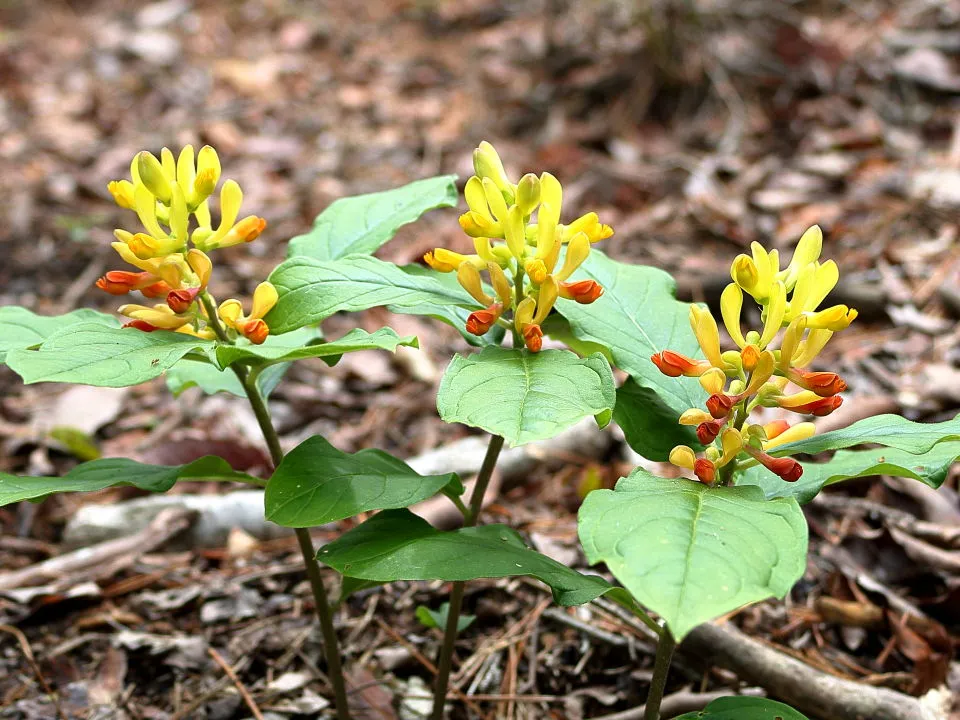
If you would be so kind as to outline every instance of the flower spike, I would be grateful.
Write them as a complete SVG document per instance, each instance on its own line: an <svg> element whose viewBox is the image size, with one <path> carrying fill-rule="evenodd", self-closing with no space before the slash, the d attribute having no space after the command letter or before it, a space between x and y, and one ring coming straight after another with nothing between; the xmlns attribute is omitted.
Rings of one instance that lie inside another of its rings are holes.
<svg viewBox="0 0 960 720"><path fill-rule="evenodd" d="M836 284L840 273L832 259L821 263L822 233L815 225L802 236L788 266L781 271L778 253L753 242L750 254L737 256L731 266L732 283L721 294L720 308L725 328L739 351L721 351L716 322L707 310L694 304L690 309L690 324L706 360L696 360L665 349L651 358L658 368L669 377L697 377L708 394L704 409L690 408L678 418L681 425L695 426L698 440L707 447L700 458L688 446L677 446L669 455L672 463L693 473L701 482L730 484L741 453L790 483L800 478L804 467L790 457L774 458L768 452L813 435L813 423L778 420L762 425L750 425L747 421L755 407L778 407L795 413L824 416L839 408L847 384L835 372L806 370L835 332L845 329L856 317L858 312L843 305L817 309ZM743 303L748 295L760 308L763 328L746 332L742 328ZM791 382L800 387L800 392L786 394L786 385Z"/></svg>

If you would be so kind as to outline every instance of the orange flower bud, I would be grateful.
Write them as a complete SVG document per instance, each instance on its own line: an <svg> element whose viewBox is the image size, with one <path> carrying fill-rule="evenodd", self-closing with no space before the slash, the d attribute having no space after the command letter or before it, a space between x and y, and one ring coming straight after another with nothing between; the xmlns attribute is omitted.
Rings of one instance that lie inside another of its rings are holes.
<svg viewBox="0 0 960 720"><path fill-rule="evenodd" d="M822 397L830 397L846 390L848 386L838 374L831 372L814 372L791 368L787 373L787 377L798 386L811 391Z"/></svg>
<svg viewBox="0 0 960 720"><path fill-rule="evenodd" d="M760 353L756 346L752 345L746 345L741 352L741 359L744 370L751 373L756 367L760 358Z"/></svg>
<svg viewBox="0 0 960 720"><path fill-rule="evenodd" d="M720 393L718 393L710 396L706 402L706 406L708 410L714 418L719 419L726 418L729 414L732 408L740 400L739 396L732 396Z"/></svg>
<svg viewBox="0 0 960 720"><path fill-rule="evenodd" d="M794 412L813 415L817 417L822 417L828 415L842 405L843 399L838 395L827 397L822 397L806 403L794 405L795 404L781 404L781 406Z"/></svg>
<svg viewBox="0 0 960 720"><path fill-rule="evenodd" d="M468 318L466 324L467 331L475 335L480 336L488 332L493 325L501 315L504 308L500 303L496 303L483 310L473 311Z"/></svg>
<svg viewBox="0 0 960 720"><path fill-rule="evenodd" d="M777 420L766 424L763 427L768 440L774 439L790 428L789 422L785 420Z"/></svg>
<svg viewBox="0 0 960 720"><path fill-rule="evenodd" d="M713 484L716 474L716 467L713 462L705 458L698 458L694 464L694 473L700 481L706 484Z"/></svg>
<svg viewBox="0 0 960 720"><path fill-rule="evenodd" d="M266 340L269 333L269 328L266 322L261 319L257 318L248 321L242 324L239 329L242 334L254 344L261 344Z"/></svg>
<svg viewBox="0 0 960 720"><path fill-rule="evenodd" d="M123 295L150 285L157 281L156 277L147 272L113 271L109 271L96 281L96 287L113 295Z"/></svg>
<svg viewBox="0 0 960 720"><path fill-rule="evenodd" d="M179 314L186 312L193 303L200 291L199 287L187 288L171 291L167 294L166 299L167 304L174 312Z"/></svg>
<svg viewBox="0 0 960 720"><path fill-rule="evenodd" d="M702 445L707 445L713 442L719 434L722 427L726 421L726 417L722 420L715 420L703 422L698 425L696 429L696 434L699 441Z"/></svg>
<svg viewBox="0 0 960 720"><path fill-rule="evenodd" d="M766 458L760 458L763 465L787 482L796 482L803 475L803 467L795 459L787 457L781 458L773 458L767 455Z"/></svg>
<svg viewBox="0 0 960 720"><path fill-rule="evenodd" d="M167 296L172 289L172 287L163 281L158 281L139 290L145 297L153 299Z"/></svg>
<svg viewBox="0 0 960 720"><path fill-rule="evenodd" d="M593 280L585 280L570 283L566 282L559 283L559 288L560 296L567 299L572 299L581 304L589 304L594 302L603 294L604 290L600 284Z"/></svg>
<svg viewBox="0 0 960 720"><path fill-rule="evenodd" d="M706 372L712 367L708 361L696 361L681 354L669 350L665 350L652 356L651 360L662 373L670 377L686 376L691 377L698 377Z"/></svg>
<svg viewBox="0 0 960 720"><path fill-rule="evenodd" d="M532 324L525 327L522 332L526 346L532 352L539 352L542 347L542 340L543 334L539 325Z"/></svg>
<svg viewBox="0 0 960 720"><path fill-rule="evenodd" d="M143 320L134 320L123 325L123 329L129 328L136 329L145 332L152 332L161 328L159 328Z"/></svg>

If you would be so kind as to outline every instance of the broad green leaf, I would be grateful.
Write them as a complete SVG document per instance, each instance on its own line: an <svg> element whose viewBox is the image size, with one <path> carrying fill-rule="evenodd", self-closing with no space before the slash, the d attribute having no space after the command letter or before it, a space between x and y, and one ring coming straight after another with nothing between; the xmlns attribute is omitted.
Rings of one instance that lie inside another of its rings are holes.
<svg viewBox="0 0 960 720"><path fill-rule="evenodd" d="M456 206L458 198L455 175L444 175L416 181L395 189L336 200L317 217L310 232L290 240L287 257L308 256L321 260L335 260L351 254L371 254L392 238L400 227L414 221L426 212L435 208Z"/></svg>
<svg viewBox="0 0 960 720"><path fill-rule="evenodd" d="M614 490L596 490L587 496L579 512L579 536L590 564L604 561L611 572L641 604L661 615L678 641L697 625L754 602L770 597L783 597L804 572L807 547L807 524L795 498L765 499L759 487L714 487L683 479L662 479L637 468L629 477L621 479Z"/></svg>
<svg viewBox="0 0 960 720"><path fill-rule="evenodd" d="M318 554L318 560L351 577L382 582L401 580L434 580L455 581L516 576L531 576L549 585L556 601L562 605L580 605L601 596L613 588L601 578L581 574L527 547L517 532L503 525L489 525L446 532L437 530L421 518L404 509L383 511L322 548Z"/></svg>
<svg viewBox="0 0 960 720"><path fill-rule="evenodd" d="M17 306L0 307L0 363L4 362L8 352L38 345L56 331L81 323L97 323L109 327L119 327L119 321L112 316L88 309L79 309L63 315L53 316L38 315L25 308Z"/></svg>
<svg viewBox="0 0 960 720"><path fill-rule="evenodd" d="M612 373L606 360L600 353L584 358L565 350L546 350L533 354L526 350L490 347L470 356L455 356L445 372L438 391L437 406L443 420L478 427L505 438L512 446L552 437L586 416L599 416L608 420L616 400Z"/></svg>
<svg viewBox="0 0 960 720"><path fill-rule="evenodd" d="M682 443L696 449L701 447L693 427L680 425L677 421L677 416L660 398L656 391L643 386L629 378L617 391L617 397L612 419L620 426L630 447L642 456L655 461L666 461L672 448Z"/></svg>
<svg viewBox="0 0 960 720"><path fill-rule="evenodd" d="M591 250L589 257L578 271L574 279L593 278L605 288L604 294L592 304L582 305L571 300L559 299L556 308L568 321L571 332L580 340L598 343L610 349L615 365L628 373L639 386L654 390L671 412L674 424L683 411L692 407L702 407L707 397L696 378L671 378L662 374L651 361L650 357L666 348L695 358L699 356L699 346L689 326L689 305L675 299L675 282L668 274L656 268L616 262L597 250Z"/></svg>
<svg viewBox="0 0 960 720"><path fill-rule="evenodd" d="M165 379L169 390L176 397L190 387L200 387L205 394L224 392L245 398L245 390L232 370L221 370L211 362L183 359L166 372ZM263 397L269 397L292 363L279 363L264 368L257 378L257 384Z"/></svg>
<svg viewBox="0 0 960 720"><path fill-rule="evenodd" d="M826 486L855 478L883 475L902 477L918 480L936 489L944 482L954 462L960 459L960 441L948 440L936 444L925 452L916 454L892 448L838 451L829 461L821 463L803 462L803 474L799 480L789 484L761 466L750 467L737 477L736 484L741 485L758 485L768 498L794 497L801 503L809 502Z"/></svg>
<svg viewBox="0 0 960 720"><path fill-rule="evenodd" d="M265 319L275 333L285 333L307 325L316 324L340 311L358 311L384 305L394 312L436 317L464 332L465 319L478 303L460 287L438 279L436 273L407 272L402 268L370 256L355 255L337 260L322 261L307 257L298 257L287 260L271 273L270 280L278 290L280 300ZM470 336L473 342L483 343L490 340Z"/></svg>
<svg viewBox="0 0 960 720"><path fill-rule="evenodd" d="M321 358L330 365L335 364L344 353L364 350L379 349L395 352L398 346L419 346L415 336L401 337L390 328L382 328L371 334L361 329L354 329L338 340L326 342L318 338L312 328L303 328L297 331L277 336L260 345L249 344L239 345L218 344L215 353L218 363L225 368L237 362L249 362L253 364L289 362L309 358Z"/></svg>
<svg viewBox="0 0 960 720"><path fill-rule="evenodd" d="M799 453L810 454L841 449L863 444L876 444L914 454L927 452L936 444L943 441L960 439L960 415L951 420L938 423L917 423L897 415L885 414L864 419L838 430L828 432L778 447L772 454L778 456L794 455Z"/></svg>
<svg viewBox="0 0 960 720"><path fill-rule="evenodd" d="M286 455L267 484L265 495L266 518L285 527L309 527L339 520L372 510L404 507L426 499L449 486L458 495L463 492L463 486L455 473L430 476L421 476L402 461L380 450L366 449L353 454L344 453L319 436L312 436Z"/></svg>
<svg viewBox="0 0 960 720"><path fill-rule="evenodd" d="M425 605L421 605L416 608L415 614L418 620L425 626L429 628L444 630L448 621L450 603L441 603L440 609L436 611L432 610ZM457 633L463 632L467 628L476 620L476 615L462 614L457 617Z"/></svg>
<svg viewBox="0 0 960 720"><path fill-rule="evenodd" d="M158 376L194 349L203 352L212 347L214 343L183 334L164 331L145 332L108 326L98 323L86 322L63 328L49 336L36 350L22 349L9 351L6 363L22 377L25 383L46 382L64 382L111 387L120 387L139 384Z"/></svg>
<svg viewBox="0 0 960 720"><path fill-rule="evenodd" d="M808 720L808 718L789 706L775 701L763 698L741 697L725 697L712 701L703 711L687 713L677 717L673 720Z"/></svg>
<svg viewBox="0 0 960 720"><path fill-rule="evenodd" d="M16 476L0 472L0 506L24 500L35 500L57 492L88 492L116 486L132 486L151 492L166 492L179 480L231 480L260 485L261 481L246 474L235 471L222 458L215 456L206 456L188 464L175 466L148 465L125 458L112 458L100 459L79 465L62 477L40 477Z"/></svg>

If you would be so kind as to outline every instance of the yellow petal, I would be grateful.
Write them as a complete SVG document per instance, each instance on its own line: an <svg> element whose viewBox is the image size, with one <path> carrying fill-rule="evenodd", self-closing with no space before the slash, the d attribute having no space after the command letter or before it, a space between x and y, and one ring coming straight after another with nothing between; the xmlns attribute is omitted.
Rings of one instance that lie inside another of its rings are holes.
<svg viewBox="0 0 960 720"><path fill-rule="evenodd" d="M815 329L808 333L807 337L801 342L797 351L793 357L792 363L794 368L803 368L810 364L819 354L832 336L834 331L823 329Z"/></svg>
<svg viewBox="0 0 960 720"><path fill-rule="evenodd" d="M512 287L501 267L496 262L488 262L487 267L491 279L491 283L495 290L500 301L505 306L510 306L512 299Z"/></svg>
<svg viewBox="0 0 960 720"><path fill-rule="evenodd" d="M461 227L468 236L475 237L498 238L503 236L503 230L501 224L477 212L470 211L460 216L458 220Z"/></svg>
<svg viewBox="0 0 960 720"><path fill-rule="evenodd" d="M814 275L810 292L803 311L814 311L826 298L836 285L839 279L839 270L836 264L833 260L829 260L816 268Z"/></svg>
<svg viewBox="0 0 960 720"><path fill-rule="evenodd" d="M783 282L778 280L772 284L770 296L765 311L764 327L758 344L760 348L765 348L774 338L780 330L787 309L786 300L786 290Z"/></svg>
<svg viewBox="0 0 960 720"><path fill-rule="evenodd" d="M697 408L692 408L683 412L679 419L679 424L687 426L696 426L704 422L708 422L714 419L710 413Z"/></svg>
<svg viewBox="0 0 960 720"><path fill-rule="evenodd" d="M222 302L218 308L218 315L223 322L229 327L234 328L236 324L242 317L242 306L239 300L233 299L229 299Z"/></svg>
<svg viewBox="0 0 960 720"><path fill-rule="evenodd" d="M504 200L513 203L515 195L515 191L505 172L502 162L497 152L489 142L483 141L475 151L473 156L475 173L482 179L490 178L504 195Z"/></svg>
<svg viewBox="0 0 960 720"><path fill-rule="evenodd" d="M743 445L743 441L741 433L733 428L727 428L721 433L722 456L714 463L719 467L726 465L734 459L739 453Z"/></svg>
<svg viewBox="0 0 960 720"><path fill-rule="evenodd" d="M190 267L199 278L201 288L205 288L209 281L212 271L212 263L209 257L199 249L193 248L187 252L187 262Z"/></svg>
<svg viewBox="0 0 960 720"><path fill-rule="evenodd" d="M176 171L177 184L180 188L184 198L190 198L193 192L193 185L196 174L193 146L188 144L182 148L177 160Z"/></svg>
<svg viewBox="0 0 960 720"><path fill-rule="evenodd" d="M764 302L768 296L770 291L770 287L773 277L771 271L770 256L759 242L752 242L751 247L753 259L757 272L757 279L756 284L752 292L748 290L758 301Z"/></svg>
<svg viewBox="0 0 960 720"><path fill-rule="evenodd" d="M554 305L559 295L559 287L556 279L549 275L540 286L536 308L536 313L532 319L533 324L539 325L543 323L546 319Z"/></svg>
<svg viewBox="0 0 960 720"><path fill-rule="evenodd" d="M709 311L696 305L690 305L690 320L693 331L707 360L715 367L723 368L724 364L720 353L719 334L716 322Z"/></svg>
<svg viewBox="0 0 960 720"><path fill-rule="evenodd" d="M721 393L726 383L726 376L723 370L717 367L714 367L704 373L700 376L699 381L704 390L710 394L714 394Z"/></svg>
<svg viewBox="0 0 960 720"><path fill-rule="evenodd" d="M493 298L484 292L482 284L482 280L478 269L468 262L462 262L457 269L457 278L461 286L479 303L485 306L488 306L493 303Z"/></svg>
<svg viewBox="0 0 960 720"><path fill-rule="evenodd" d="M208 144L200 149L197 158L197 179L194 185L194 191L200 197L195 197L194 201L205 198L212 194L221 175L221 164L216 150Z"/></svg>
<svg viewBox="0 0 960 720"><path fill-rule="evenodd" d="M772 439L763 443L763 447L764 451L768 452L779 446L792 442L806 439L815 435L815 425L811 422L800 422L789 428L779 435Z"/></svg>
<svg viewBox="0 0 960 720"><path fill-rule="evenodd" d="M501 192L493 180L489 178L483 178L482 185L486 201L494 218L502 224L507 217L508 208Z"/></svg>
<svg viewBox="0 0 960 720"><path fill-rule="evenodd" d="M536 208L540 201L541 193L540 179L534 174L528 173L522 177L517 187L517 198L516 203L520 208L522 213L526 216L530 215Z"/></svg>
<svg viewBox="0 0 960 720"><path fill-rule="evenodd" d="M248 319L261 319L267 315L276 304L278 300L278 293L272 283L266 281L259 284L256 288L254 292L252 304L252 309Z"/></svg>
<svg viewBox="0 0 960 720"><path fill-rule="evenodd" d="M524 258L526 245L524 229L523 215L519 208L515 205L510 207L504 227L505 236L508 248L513 256L519 260Z"/></svg>
<svg viewBox="0 0 960 720"><path fill-rule="evenodd" d="M785 332L780 347L780 367L785 370L791 367L806 328L806 318L801 315L792 321Z"/></svg>
<svg viewBox="0 0 960 720"><path fill-rule="evenodd" d="M740 325L743 300L743 293L736 283L730 283L724 290L721 296L721 315L728 333L737 345L742 348L746 345Z"/></svg>
<svg viewBox="0 0 960 720"><path fill-rule="evenodd" d="M749 382L742 392L748 395L756 394L759 390L772 376L775 368L775 357L773 353L765 350L760 353L756 367L750 376Z"/></svg>
<svg viewBox="0 0 960 720"><path fill-rule="evenodd" d="M540 177L540 196L541 206L538 215L538 220L543 219L544 213L552 220L554 228L559 223L562 206L562 187L557 178L548 172L543 172Z"/></svg>
<svg viewBox="0 0 960 720"><path fill-rule="evenodd" d="M123 180L108 182L108 190L114 199L117 205L125 209L135 209L134 190L134 185L129 181Z"/></svg>
<svg viewBox="0 0 960 720"><path fill-rule="evenodd" d="M149 234L159 239L168 237L167 233L162 229L157 219L157 203L154 194L148 189L146 185L141 184L135 186L134 194L135 208L138 216L142 224Z"/></svg>
<svg viewBox="0 0 960 720"><path fill-rule="evenodd" d="M857 317L858 313L855 309L851 309L844 305L836 305L821 311L807 315L807 327L811 330L823 329L836 332L847 328L853 321Z"/></svg>
<svg viewBox="0 0 960 720"><path fill-rule="evenodd" d="M570 240L562 268L556 275L558 281L566 281L570 276L587 258L590 252L590 241L584 233L579 232Z"/></svg>
<svg viewBox="0 0 960 720"><path fill-rule="evenodd" d="M168 204L171 198L171 187L160 161L148 151L143 151L137 154L137 168L139 177L147 190L161 202Z"/></svg>
<svg viewBox="0 0 960 720"><path fill-rule="evenodd" d="M189 228L189 212L187 206L186 196L178 183L173 186L169 217L169 225L173 235L181 245L185 245L189 237L188 226Z"/></svg>
<svg viewBox="0 0 960 720"><path fill-rule="evenodd" d="M536 301L530 297L526 297L518 303L515 313L515 325L518 330L522 331L524 327L532 323L536 306Z"/></svg>
<svg viewBox="0 0 960 720"><path fill-rule="evenodd" d="M690 447L684 445L680 445L673 448L669 455L669 460L671 464L689 470L693 470L696 460L696 456L694 452Z"/></svg>

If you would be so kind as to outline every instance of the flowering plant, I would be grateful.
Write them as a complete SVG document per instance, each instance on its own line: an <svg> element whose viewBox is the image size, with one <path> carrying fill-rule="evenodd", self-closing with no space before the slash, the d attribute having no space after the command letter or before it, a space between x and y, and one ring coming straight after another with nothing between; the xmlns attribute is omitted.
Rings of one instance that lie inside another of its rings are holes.
<svg viewBox="0 0 960 720"><path fill-rule="evenodd" d="M813 423L754 419L766 409L820 417L838 408L845 383L834 372L808 370L830 337L853 322L857 312L841 306L817 310L839 278L833 261L820 262L822 235L817 227L803 235L787 268L760 246L735 259L720 313L737 350L721 351L719 327L706 308L677 302L671 278L658 269L615 262L593 246L614 232L592 212L562 225L562 185L551 173L526 174L514 184L493 147L483 142L474 153L475 175L466 182L460 225L474 243L474 255L435 248L421 265L401 267L372 256L402 226L429 210L458 203L454 176L432 177L389 191L338 200L319 215L312 230L289 242L288 258L255 288L249 314L236 298L217 303L209 291L214 250L255 240L267 225L258 215L237 221L243 193L231 179L221 184L217 227L209 202L220 182L220 160L212 148L137 154L128 179L109 184L116 203L137 213L142 231L116 230L115 250L135 270L109 270L96 285L115 296L137 292L159 303L121 305L122 327L113 316L82 309L50 318L16 307L0 307L0 358L28 383L48 381L124 387L166 374L174 389L203 376L202 388L245 396L256 416L275 467L266 481L237 471L213 455L182 466L153 466L115 457L80 464L61 478L0 476L0 504L122 484L162 493L182 479L231 480L265 488L265 517L296 532L316 606L338 719L351 716L332 616L318 561L345 575L344 590L397 580L443 580L453 582L437 669L433 719L443 717L465 582L478 578L528 575L548 584L558 604L577 606L605 595L635 613L660 639L646 717L656 719L674 647L692 628L749 603L786 594L804 570L808 530L799 506L828 484L881 471L939 485L960 450L960 419L930 426L887 415L816 436ZM453 357L436 395L441 418L481 429L490 434L487 454L469 496L457 474L420 475L401 460L373 448L345 454L317 435L291 449L282 447L267 406L269 392L292 361L320 357L333 364L346 352L417 345L386 327L370 334L356 328L337 340L323 339L320 324L337 312L381 307L446 321L481 351ZM612 490L590 492L579 514L579 536L591 563L603 562L622 587L595 575L581 574L533 550L507 525L479 524L484 496L502 447L550 438L591 416L602 426L615 420L633 449L653 462L668 460L697 479L657 477L639 467ZM438 493L448 497L463 515L463 528L446 532L435 528L407 508ZM306 528L379 510L316 553ZM750 300L761 310L762 329L743 333L741 315ZM797 460L795 456L841 450L823 464ZM751 708L784 710L779 704L749 698ZM629 378L616 388L611 364ZM881 449L845 450L866 443Z"/></svg>

